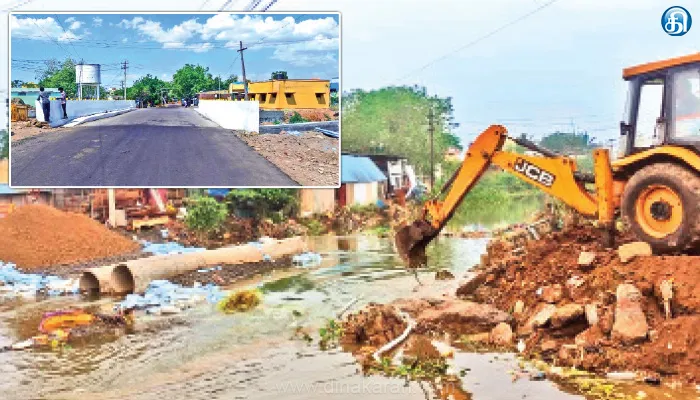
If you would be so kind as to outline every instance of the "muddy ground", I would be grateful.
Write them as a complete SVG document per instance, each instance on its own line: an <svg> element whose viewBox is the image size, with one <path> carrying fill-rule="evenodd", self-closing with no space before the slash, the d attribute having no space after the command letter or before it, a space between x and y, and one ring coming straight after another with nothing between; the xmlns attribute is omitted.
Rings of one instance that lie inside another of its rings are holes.
<svg viewBox="0 0 700 400"><path fill-rule="evenodd" d="M237 134L240 138L302 186L337 186L339 182L339 140L324 135L318 132L311 131L302 133L298 136L284 133L278 134Z"/></svg>
<svg viewBox="0 0 700 400"><path fill-rule="evenodd" d="M212 268L205 268L181 274L168 280L186 287L192 287L196 281L204 285L211 284L224 287L229 286L239 281L286 268L292 267L292 261L291 257L282 257L280 259L255 263L232 264L230 265L226 264Z"/></svg>
<svg viewBox="0 0 700 400"><path fill-rule="evenodd" d="M369 355L380 347L399 337L407 325L406 315L416 324L411 335L426 335L443 339L455 346L467 349L517 349L527 358L547 361L550 365L575 367L599 374L631 371L634 380L654 385L698 384L700 378L700 256L662 256L644 255L646 247L639 243L632 243L634 257L623 262L624 251L603 248L600 231L588 225L581 225L565 231L533 235L523 228L492 240L475 276L459 284L455 294L436 298L421 298L398 301L385 305L375 305L346 317L343 343L352 345L362 364L377 367ZM631 243L633 238L621 233L618 245ZM666 317L664 305L670 296L670 316ZM411 345L403 344L401 352Z"/></svg>

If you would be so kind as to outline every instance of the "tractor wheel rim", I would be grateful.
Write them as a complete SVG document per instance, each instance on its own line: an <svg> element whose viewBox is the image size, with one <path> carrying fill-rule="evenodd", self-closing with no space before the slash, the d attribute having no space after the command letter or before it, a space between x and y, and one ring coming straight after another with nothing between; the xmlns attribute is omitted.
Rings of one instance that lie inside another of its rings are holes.
<svg viewBox="0 0 700 400"><path fill-rule="evenodd" d="M642 230L649 235L656 238L663 238L675 232L680 228L683 218L683 206L681 198L674 190L667 186L663 185L651 185L642 191L636 201L635 207L636 219Z"/></svg>

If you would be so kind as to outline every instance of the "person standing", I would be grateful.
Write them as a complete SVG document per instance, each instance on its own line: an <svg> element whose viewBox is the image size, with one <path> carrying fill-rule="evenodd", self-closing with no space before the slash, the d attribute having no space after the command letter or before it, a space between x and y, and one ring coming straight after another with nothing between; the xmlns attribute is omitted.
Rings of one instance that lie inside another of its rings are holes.
<svg viewBox="0 0 700 400"><path fill-rule="evenodd" d="M50 103L49 92L45 91L45 87L40 87L39 90L40 90L39 95L36 99L40 101L42 108L45 122L50 123Z"/></svg>
<svg viewBox="0 0 700 400"><path fill-rule="evenodd" d="M61 95L60 96L61 105L63 113L63 119L68 119L66 108L66 102L67 104L66 98L66 94L63 88L59 87L58 89Z"/></svg>

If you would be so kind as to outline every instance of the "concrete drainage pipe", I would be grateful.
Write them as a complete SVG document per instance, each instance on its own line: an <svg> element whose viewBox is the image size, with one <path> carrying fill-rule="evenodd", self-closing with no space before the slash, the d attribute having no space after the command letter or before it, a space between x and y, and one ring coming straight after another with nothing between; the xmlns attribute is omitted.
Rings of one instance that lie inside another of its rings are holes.
<svg viewBox="0 0 700 400"><path fill-rule="evenodd" d="M89 269L82 274L80 281L80 288L82 292L95 292L117 294L139 293L144 291L152 280L168 279L181 274L202 268L225 264L236 264L262 262L265 254L273 258L301 253L305 250L305 242L300 236L288 239L282 240L271 240L263 243L261 247L250 245L233 246L193 253L162 256L154 256L125 262L115 265Z"/></svg>

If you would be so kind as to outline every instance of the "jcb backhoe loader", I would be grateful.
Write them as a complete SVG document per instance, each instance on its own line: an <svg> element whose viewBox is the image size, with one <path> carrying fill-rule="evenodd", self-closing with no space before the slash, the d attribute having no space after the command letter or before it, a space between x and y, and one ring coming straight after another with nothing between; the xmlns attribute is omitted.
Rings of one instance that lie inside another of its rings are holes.
<svg viewBox="0 0 700 400"><path fill-rule="evenodd" d="M425 247L448 222L464 198L490 165L496 165L562 201L583 215L597 218L607 246L613 246L615 218L620 215L638 238L649 243L655 253L669 253L700 249L700 53L636 66L623 70L623 79L629 82L628 103L625 117L620 126L619 158L612 162L608 149L596 149L593 154L594 174L578 172L575 160L551 151L523 138L509 138L505 126L494 125L485 130L470 146L460 167L446 184L438 196L424 203L422 218L397 231L395 241L400 255L412 268L426 263ZM539 155L530 155L501 151L507 138ZM587 190L586 184L594 185L594 190Z"/></svg>

